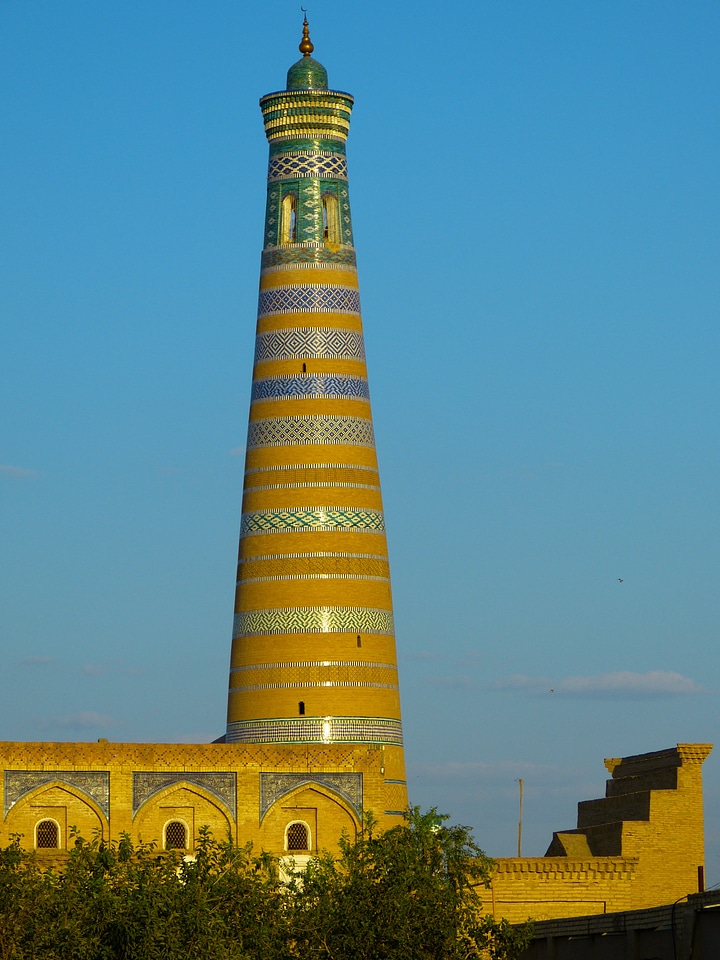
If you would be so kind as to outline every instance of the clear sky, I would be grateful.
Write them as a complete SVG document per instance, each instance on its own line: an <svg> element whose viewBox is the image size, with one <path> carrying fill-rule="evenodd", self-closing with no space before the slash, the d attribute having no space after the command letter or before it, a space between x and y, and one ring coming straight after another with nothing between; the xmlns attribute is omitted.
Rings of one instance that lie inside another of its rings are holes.
<svg viewBox="0 0 720 960"><path fill-rule="evenodd" d="M357 97L349 144L351 191L373 402L390 544L411 799L473 826L480 844L497 856L515 853L518 782L525 782L525 854L543 854L554 830L575 826L576 801L602 795L605 758L717 738L720 679L719 501L720 5L714 0L572 0L317 3L310 5L312 37L333 86ZM256 100L283 86L300 38L299 4L188 0L0 0L0 738L210 741L224 731L234 581L268 151ZM720 757L712 754L705 767L709 880L720 882Z"/></svg>

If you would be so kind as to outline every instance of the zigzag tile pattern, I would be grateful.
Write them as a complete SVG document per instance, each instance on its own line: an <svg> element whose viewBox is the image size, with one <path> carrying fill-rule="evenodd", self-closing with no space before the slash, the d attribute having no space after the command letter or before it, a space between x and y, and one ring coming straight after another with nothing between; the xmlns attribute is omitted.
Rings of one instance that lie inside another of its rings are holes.
<svg viewBox="0 0 720 960"><path fill-rule="evenodd" d="M337 417L316 415L307 417L287 417L258 419L250 422L248 429L247 448L252 449L263 447L304 445L308 444L361 446L375 448L372 420L354 417Z"/></svg>
<svg viewBox="0 0 720 960"><path fill-rule="evenodd" d="M268 181L291 178L308 177L347 179L347 162L345 156L338 154L328 154L294 152L270 157L268 171Z"/></svg>
<svg viewBox="0 0 720 960"><path fill-rule="evenodd" d="M357 532L381 532L385 530L384 518L382 512L359 508L327 507L310 507L304 508L267 510L244 513L241 520L241 535L287 532L320 531L328 532L342 530Z"/></svg>
<svg viewBox="0 0 720 960"><path fill-rule="evenodd" d="M306 284L283 287L260 291L258 306L258 318L285 313L325 312L330 313L360 313L360 303L359 292L356 288L339 286L326 286Z"/></svg>
<svg viewBox="0 0 720 960"><path fill-rule="evenodd" d="M297 374L263 378L254 381L252 389L252 401L281 399L322 398L370 400L367 378L338 374Z"/></svg>
<svg viewBox="0 0 720 960"><path fill-rule="evenodd" d="M394 636L393 612L374 608L326 606L322 607L298 607L247 611L236 614L234 620L233 638L281 634L318 633L380 634Z"/></svg>
<svg viewBox="0 0 720 960"><path fill-rule="evenodd" d="M293 359L347 359L365 362L364 342L362 333L350 330L333 328L290 328L272 331L260 334L256 337L255 363L278 360Z"/></svg>

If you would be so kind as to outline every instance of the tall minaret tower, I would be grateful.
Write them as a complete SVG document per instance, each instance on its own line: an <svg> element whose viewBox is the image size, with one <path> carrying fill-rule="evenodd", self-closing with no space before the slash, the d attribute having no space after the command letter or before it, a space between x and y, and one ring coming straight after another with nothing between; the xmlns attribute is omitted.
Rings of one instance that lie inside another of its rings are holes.
<svg viewBox="0 0 720 960"><path fill-rule="evenodd" d="M302 57L288 72L286 90L264 96L260 102L270 149L266 213L238 566L226 743L302 745L311 759L314 745L351 744L379 748L388 782L404 782L400 705L386 537L369 396L349 198L345 147L353 97L328 89L327 72L313 57L307 21L303 22Z"/></svg>

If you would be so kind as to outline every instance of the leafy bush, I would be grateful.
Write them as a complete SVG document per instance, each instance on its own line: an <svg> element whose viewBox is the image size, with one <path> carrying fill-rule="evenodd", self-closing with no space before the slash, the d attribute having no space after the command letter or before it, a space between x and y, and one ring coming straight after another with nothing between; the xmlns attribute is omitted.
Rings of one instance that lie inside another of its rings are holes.
<svg viewBox="0 0 720 960"><path fill-rule="evenodd" d="M23 850L18 836L0 854L0 960L294 960L465 960L482 957L510 960L520 955L531 934L482 915L481 891L488 883L493 864L474 843L468 828L442 825L445 818L411 809L404 824L378 835L372 817L366 817L361 834L356 839L342 838L337 856L326 853L311 860L304 872L294 871L291 863L213 838L205 828L200 831L193 859L146 844L134 846L126 835L118 843L75 838L75 845L59 867L45 870L35 854Z"/></svg>

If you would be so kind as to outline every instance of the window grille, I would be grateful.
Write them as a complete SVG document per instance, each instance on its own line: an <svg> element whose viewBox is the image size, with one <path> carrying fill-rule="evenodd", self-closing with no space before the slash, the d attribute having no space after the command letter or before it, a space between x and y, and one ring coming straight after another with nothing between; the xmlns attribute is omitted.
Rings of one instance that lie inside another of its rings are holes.
<svg viewBox="0 0 720 960"><path fill-rule="evenodd" d="M294 822L289 825L287 829L287 851L305 851L309 849L308 828L306 824L299 822Z"/></svg>
<svg viewBox="0 0 720 960"><path fill-rule="evenodd" d="M36 847L40 849L57 849L59 846L59 832L57 823L52 820L43 820L38 823L36 829Z"/></svg>
<svg viewBox="0 0 720 960"><path fill-rule="evenodd" d="M187 837L185 825L179 821L171 821L166 825L165 832L165 847L167 850L174 849L187 849Z"/></svg>

